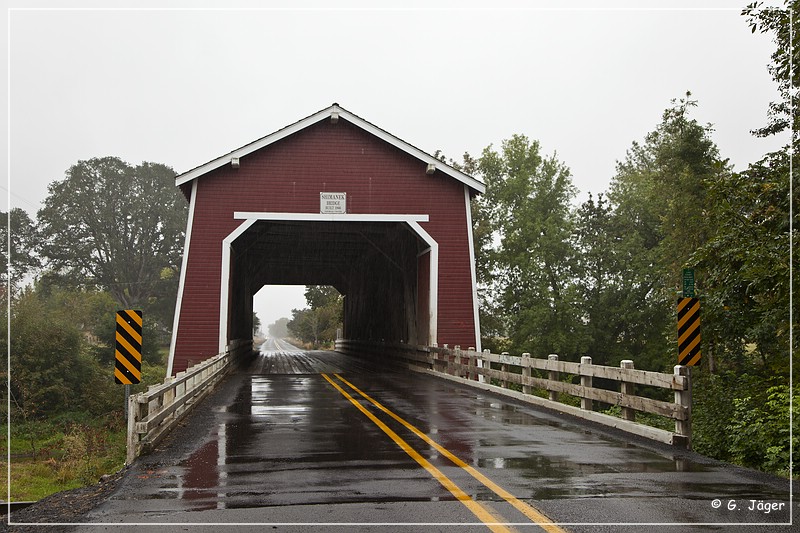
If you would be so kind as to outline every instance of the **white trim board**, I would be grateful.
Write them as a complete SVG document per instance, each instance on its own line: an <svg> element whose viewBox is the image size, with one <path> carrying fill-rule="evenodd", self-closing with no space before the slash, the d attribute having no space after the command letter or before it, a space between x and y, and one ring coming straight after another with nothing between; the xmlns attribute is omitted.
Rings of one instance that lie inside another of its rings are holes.
<svg viewBox="0 0 800 533"><path fill-rule="evenodd" d="M268 212L234 212L233 219L244 220L293 221L322 222L409 222L429 222L429 215L417 214L350 214L292 213Z"/></svg>
<svg viewBox="0 0 800 533"><path fill-rule="evenodd" d="M166 377L170 377L172 374L179 322L182 306L183 294L188 263L189 250L192 232L197 195L198 181L193 181L189 209L182 262L179 281L179 285L175 310L171 340L166 373Z"/></svg>
<svg viewBox="0 0 800 533"><path fill-rule="evenodd" d="M475 257L474 241L472 223L471 200L468 188L464 187L465 197L465 207L469 253L470 268L472 288L472 294L475 334L475 348L477 352L482 352L479 312L479 303L477 289L477 279ZM481 374L480 378L484 378Z"/></svg>
<svg viewBox="0 0 800 533"><path fill-rule="evenodd" d="M258 219L247 219L241 224L223 240L222 247L221 281L220 290L219 340L219 353L225 352L228 344L228 313L230 278L230 267L232 246L232 242L258 221Z"/></svg>

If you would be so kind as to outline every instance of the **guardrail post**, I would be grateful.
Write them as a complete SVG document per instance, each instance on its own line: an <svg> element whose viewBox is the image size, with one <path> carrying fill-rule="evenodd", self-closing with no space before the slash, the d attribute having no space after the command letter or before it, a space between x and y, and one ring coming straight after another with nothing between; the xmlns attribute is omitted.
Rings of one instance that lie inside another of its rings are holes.
<svg viewBox="0 0 800 533"><path fill-rule="evenodd" d="M489 362L491 353L489 349L483 349L482 356L478 364L481 369L485 369L482 371L486 373L486 369L490 367L490 363ZM486 376L483 372L479 376L479 382L482 383L486 382Z"/></svg>
<svg viewBox="0 0 800 533"><path fill-rule="evenodd" d="M127 441L126 464L129 465L135 460L137 447L139 443L139 435L136 431L136 426L137 418L140 414L139 405L135 394L128 397Z"/></svg>
<svg viewBox="0 0 800 533"><path fill-rule="evenodd" d="M581 385L584 389L588 389L592 387L592 375L584 375L583 365L592 365L592 358L588 356L582 356L581 359L581 366L580 370L581 374ZM592 409L592 399L582 396L581 399L581 409L591 411Z"/></svg>
<svg viewBox="0 0 800 533"><path fill-rule="evenodd" d="M502 373L506 373L508 369L508 365L504 362L502 360L500 366L500 370ZM503 379L501 379L501 384L502 388L508 388L508 384L507 380ZM509 352L503 352L502 351L501 356L510 356Z"/></svg>
<svg viewBox="0 0 800 533"><path fill-rule="evenodd" d="M454 368L455 372L455 375L463 378L463 369L461 365L463 364L462 354L460 345L455 345L453 349L454 351L454 362L458 365Z"/></svg>
<svg viewBox="0 0 800 533"><path fill-rule="evenodd" d="M691 409L692 405L691 390L691 367L676 365L674 368L674 376L684 376L688 384L686 390L674 390L674 402L679 405L686 408L688 412L688 416L685 420L675 419L675 433L687 439L687 449L691 447Z"/></svg>
<svg viewBox="0 0 800 533"><path fill-rule="evenodd" d="M623 377L620 383L620 391L623 396L629 395L634 397L635 393L635 383L624 382L624 372ZM622 418L629 421L635 421L635 410L628 407L622 407ZM622 360L620 363L620 369L634 369L634 362L631 360Z"/></svg>
<svg viewBox="0 0 800 533"><path fill-rule="evenodd" d="M522 370L523 382L525 381L525 378L531 378L531 373L530 360L526 361L525 358L530 358L531 354L526 352L522 354L523 362ZM531 394L531 386L524 383L522 389L524 394Z"/></svg>
<svg viewBox="0 0 800 533"><path fill-rule="evenodd" d="M469 374L469 379L473 381L477 381L477 373L476 369L477 365L475 347L469 347L467 356L468 358Z"/></svg>
<svg viewBox="0 0 800 533"><path fill-rule="evenodd" d="M560 381L559 372L555 370L550 370L548 373L548 381ZM554 390L549 390L549 400L554 401L558 401L558 391ZM559 360L559 356L556 354L548 354L548 360L551 361L556 362Z"/></svg>

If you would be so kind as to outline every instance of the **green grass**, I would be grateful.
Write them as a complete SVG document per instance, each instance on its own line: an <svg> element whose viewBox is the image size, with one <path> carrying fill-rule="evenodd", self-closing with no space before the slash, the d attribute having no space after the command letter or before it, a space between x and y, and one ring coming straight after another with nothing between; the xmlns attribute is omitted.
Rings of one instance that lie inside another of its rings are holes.
<svg viewBox="0 0 800 533"><path fill-rule="evenodd" d="M116 473L125 463L126 428L120 415L93 419L82 413L65 413L51 419L13 423L11 429L11 501L35 501L54 493L96 483L102 475ZM7 438L2 438L2 469L7 469ZM7 424L0 426L3 436L7 435ZM8 496L3 494L2 500Z"/></svg>

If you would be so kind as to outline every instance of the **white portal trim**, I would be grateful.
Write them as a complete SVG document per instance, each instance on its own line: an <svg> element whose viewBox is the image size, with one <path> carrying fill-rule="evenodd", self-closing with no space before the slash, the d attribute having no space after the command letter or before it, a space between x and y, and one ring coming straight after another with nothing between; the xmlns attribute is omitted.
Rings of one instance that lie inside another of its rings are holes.
<svg viewBox="0 0 800 533"><path fill-rule="evenodd" d="M437 241L420 226L417 221L407 223L428 245L430 254L429 277L429 337L428 344L434 346L438 345L438 292L439 270L439 246Z"/></svg>
<svg viewBox="0 0 800 533"><path fill-rule="evenodd" d="M192 186L185 238L182 262L180 273L178 292L175 310L171 340L166 373L166 377L170 377L172 372L178 331L184 291L190 244L191 240L196 203L198 182L194 181Z"/></svg>
<svg viewBox="0 0 800 533"><path fill-rule="evenodd" d="M234 219L249 220L286 221L332 222L429 222L429 215L425 214L352 214L292 213L268 212L234 212Z"/></svg>
<svg viewBox="0 0 800 533"><path fill-rule="evenodd" d="M430 248L429 297L429 343L434 346L437 342L438 309L439 251L438 243L419 223L429 221L429 215L416 214L339 214L301 213L284 213L234 212L234 219L245 220L233 232L223 239L220 290L219 341L219 352L226 351L228 340L228 315L230 276L230 266L232 243L257 222L262 220L273 221L341 222L394 222L406 223Z"/></svg>
<svg viewBox="0 0 800 533"><path fill-rule="evenodd" d="M475 348L477 352L482 352L481 342L478 301L476 268L475 257L474 241L472 224L471 201L469 190L465 185L464 189L465 197L465 207L467 228L467 232L469 248L469 258L472 288L472 292L475 334Z"/></svg>
<svg viewBox="0 0 800 533"><path fill-rule="evenodd" d="M259 220L257 219L247 219L223 240L222 247L221 281L220 290L219 343L219 353L225 352L228 344L228 317L230 278L230 274L232 243Z"/></svg>

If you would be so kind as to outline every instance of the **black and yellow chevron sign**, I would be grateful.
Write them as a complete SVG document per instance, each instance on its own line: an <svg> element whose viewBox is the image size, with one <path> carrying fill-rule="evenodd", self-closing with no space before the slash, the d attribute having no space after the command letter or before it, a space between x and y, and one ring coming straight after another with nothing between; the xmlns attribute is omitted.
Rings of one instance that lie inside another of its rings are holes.
<svg viewBox="0 0 800 533"><path fill-rule="evenodd" d="M114 374L115 382L119 384L137 384L141 382L142 320L142 310L121 310L116 313L116 361Z"/></svg>
<svg viewBox="0 0 800 533"><path fill-rule="evenodd" d="M701 339L700 332L700 302L698 298L678 298L678 364L684 366L693 366L699 363L701 358L700 343Z"/></svg>

